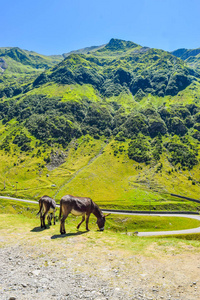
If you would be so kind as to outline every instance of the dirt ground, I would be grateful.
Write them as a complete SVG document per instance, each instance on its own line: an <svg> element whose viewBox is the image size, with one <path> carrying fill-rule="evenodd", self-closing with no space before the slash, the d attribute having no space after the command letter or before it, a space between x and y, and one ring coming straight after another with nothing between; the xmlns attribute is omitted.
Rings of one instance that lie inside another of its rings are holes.
<svg viewBox="0 0 200 300"><path fill-rule="evenodd" d="M40 236L38 242L28 236L28 238L23 238L21 233L13 233L8 236L1 236L0 239L1 246L0 251L0 299L4 300L11 299L28 300L36 299L40 300L47 299L94 299L98 300L109 299L115 300L120 299L136 299L145 300L156 299L173 300L177 299L188 300L200 300L200 255L189 245L184 245L187 253L175 251L168 246L166 253L162 252L162 255L156 255L156 247L153 242L147 252L153 255L134 254L122 248L115 250L113 246L111 248L108 243L104 244L103 239L96 243L87 235L80 233L76 234L68 234L67 236L53 235Z"/></svg>

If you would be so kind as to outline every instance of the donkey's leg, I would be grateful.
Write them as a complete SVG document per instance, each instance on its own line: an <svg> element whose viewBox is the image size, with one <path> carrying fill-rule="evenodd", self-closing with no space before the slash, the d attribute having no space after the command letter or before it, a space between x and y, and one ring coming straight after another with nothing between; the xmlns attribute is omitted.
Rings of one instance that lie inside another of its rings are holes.
<svg viewBox="0 0 200 300"><path fill-rule="evenodd" d="M40 215L41 227L42 229L43 227L43 219L42 212Z"/></svg>
<svg viewBox="0 0 200 300"><path fill-rule="evenodd" d="M51 222L53 218L53 213L50 213L49 216L49 225L52 225L52 222Z"/></svg>
<svg viewBox="0 0 200 300"><path fill-rule="evenodd" d="M88 227L90 214L89 214L87 215L86 216L86 230L89 231L89 228Z"/></svg>
<svg viewBox="0 0 200 300"><path fill-rule="evenodd" d="M47 212L45 212L43 216L43 227L46 229L47 228L45 224L45 218L47 214Z"/></svg>
<svg viewBox="0 0 200 300"><path fill-rule="evenodd" d="M79 229L81 224L85 221L85 215L83 215L82 218L81 222L77 225L77 229Z"/></svg>
<svg viewBox="0 0 200 300"><path fill-rule="evenodd" d="M49 214L48 214L47 218L49 226L50 224L51 226L51 218Z"/></svg>
<svg viewBox="0 0 200 300"><path fill-rule="evenodd" d="M55 212L53 212L54 224L55 226L56 224L56 219Z"/></svg>
<svg viewBox="0 0 200 300"><path fill-rule="evenodd" d="M64 216L63 216L60 221L60 232L61 234L65 234L66 233L65 228L65 223L64 225L66 217Z"/></svg>
<svg viewBox="0 0 200 300"><path fill-rule="evenodd" d="M44 210L42 206L42 208L40 214L41 228L45 227L44 226L43 221L43 216ZM43 204L41 205L43 206Z"/></svg>
<svg viewBox="0 0 200 300"><path fill-rule="evenodd" d="M66 216L65 214L61 219L60 226L60 232L61 234L65 234L66 233L65 226L65 221L68 216L69 212Z"/></svg>

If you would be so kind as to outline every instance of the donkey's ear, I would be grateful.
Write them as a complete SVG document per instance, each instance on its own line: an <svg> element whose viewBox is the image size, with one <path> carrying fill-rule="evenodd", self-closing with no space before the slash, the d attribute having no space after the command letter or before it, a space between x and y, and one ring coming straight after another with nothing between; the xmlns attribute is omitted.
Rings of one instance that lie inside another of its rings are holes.
<svg viewBox="0 0 200 300"><path fill-rule="evenodd" d="M110 215L112 213L109 213L105 215L103 216L106 217Z"/></svg>

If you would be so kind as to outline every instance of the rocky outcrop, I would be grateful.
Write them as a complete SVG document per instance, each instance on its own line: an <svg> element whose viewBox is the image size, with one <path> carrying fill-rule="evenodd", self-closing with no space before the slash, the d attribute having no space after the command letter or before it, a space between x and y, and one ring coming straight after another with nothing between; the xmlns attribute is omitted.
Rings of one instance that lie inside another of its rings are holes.
<svg viewBox="0 0 200 300"><path fill-rule="evenodd" d="M8 67L6 61L2 58L0 56L0 72L2 72L3 73L7 68Z"/></svg>

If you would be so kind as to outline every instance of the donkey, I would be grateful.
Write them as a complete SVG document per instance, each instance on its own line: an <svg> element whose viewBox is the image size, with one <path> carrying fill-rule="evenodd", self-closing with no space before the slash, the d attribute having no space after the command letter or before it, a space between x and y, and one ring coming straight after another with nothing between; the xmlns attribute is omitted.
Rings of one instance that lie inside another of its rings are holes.
<svg viewBox="0 0 200 300"><path fill-rule="evenodd" d="M47 216L48 224L51 225L51 221L53 217L54 219L54 226L56 223L56 219L55 215L56 209L56 204L55 200L54 200L48 196L44 195L39 200L39 207L40 209L38 213L36 214L39 215L40 213L41 227L42 228L47 228L45 224L45 218L47 214Z"/></svg>
<svg viewBox="0 0 200 300"><path fill-rule="evenodd" d="M109 215L110 214L104 215L103 213L98 206L98 205L93 202L90 198L84 197L75 197L71 195L67 195L63 197L62 198L60 202L60 211L59 218L61 222L60 223L60 231L61 235L66 233L65 228L65 219L68 217L69 213L70 213L76 216L82 216L82 218L81 222L77 225L77 229L79 229L80 225L85 221L85 215L86 217L86 230L89 231L88 225L89 221L90 214L92 213L96 216L97 220L97 224L99 228L100 232L104 230L105 221L105 217ZM61 218L62 214L63 216L61 220Z"/></svg>

